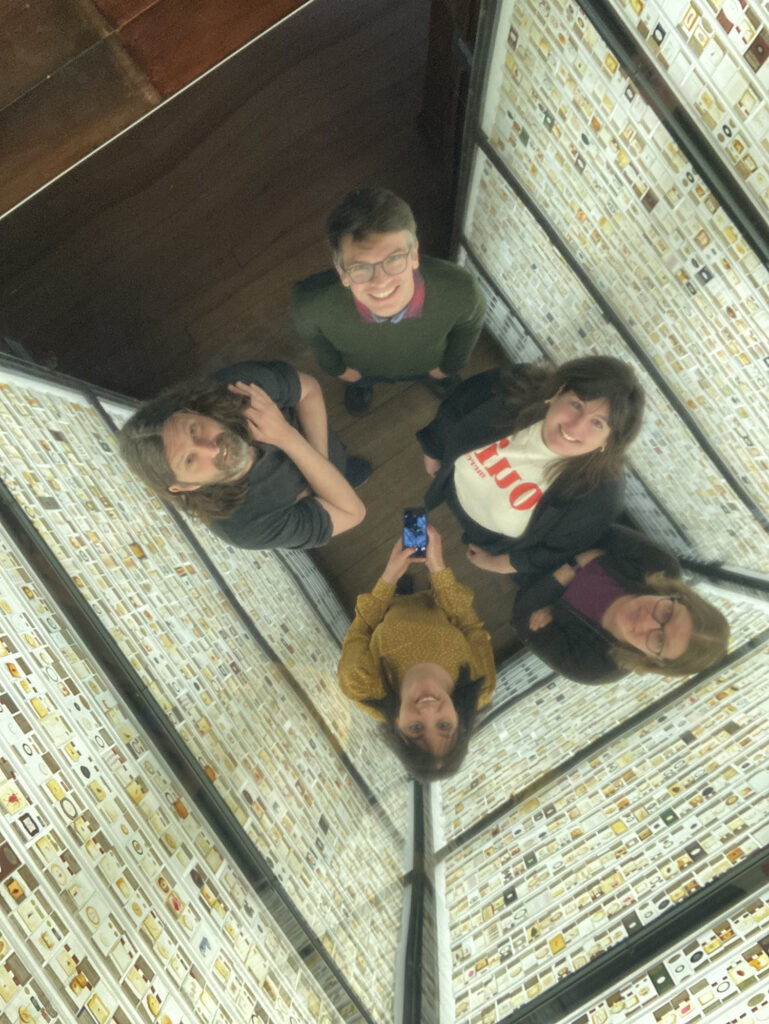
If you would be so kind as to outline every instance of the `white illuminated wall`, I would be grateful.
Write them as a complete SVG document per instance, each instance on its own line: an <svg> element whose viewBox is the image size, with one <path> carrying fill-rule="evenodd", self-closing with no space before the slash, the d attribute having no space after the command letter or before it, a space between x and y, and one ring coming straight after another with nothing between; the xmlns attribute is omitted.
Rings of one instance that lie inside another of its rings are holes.
<svg viewBox="0 0 769 1024"><path fill-rule="evenodd" d="M525 653L503 668L495 706L458 774L435 789L431 816L438 912L440 1020L486 1024L505 1020L656 1024L703 1020L747 1024L769 1020L769 887L700 923L683 944L660 937L653 955L623 972L605 970L605 994L578 999L578 980L602 953L619 948L766 847L769 836L769 628L767 595L708 582L694 574L692 581L731 621L733 664L698 681L632 676L610 686L580 686L556 675ZM608 353L633 364L648 394L645 425L633 449L628 510L639 526L678 553L702 564L719 562L767 577L769 565L766 519L769 502L769 280L768 270L582 9L568 0L509 0L487 6L497 17L484 77L475 145L469 146L459 260L477 275L489 303L487 325L513 363ZM769 10L744 2L619 0L609 5L722 158L726 186L755 207L753 222L767 222ZM542 1001L570 984L570 1013Z"/></svg>
<svg viewBox="0 0 769 1024"><path fill-rule="evenodd" d="M474 162L463 231L471 248L508 307L522 319L554 362L594 352L610 353L633 363L645 385L648 403L645 426L632 451L633 469L688 539L679 549L707 561L718 559L746 569L769 572L769 545L754 512L769 510L769 343L769 274L576 3L503 3L481 123L491 148L560 237L563 246L622 320L652 365L653 374L642 365L504 177L480 148ZM739 124L746 131L767 115L764 65L754 72L743 57L739 76L736 58L724 56L734 67L731 85L736 110L746 75L757 98ZM682 408L735 477L749 500L743 501L696 440L680 413ZM686 50L673 10L694 5L665 4L669 38ZM767 158L762 132L750 147L760 166L754 181L762 181ZM681 403L675 408L660 388L662 381ZM719 28L715 46L737 38ZM642 3L616 5L627 16Z"/></svg>
<svg viewBox="0 0 769 1024"><path fill-rule="evenodd" d="M766 100L769 83L769 39L766 4L727 0L717 3L691 3L686 0L633 0L615 7L643 50L650 55L706 137L718 150L735 186L743 190L752 202L758 217L769 223L769 175L767 171L766 141L769 136L769 111ZM755 261L748 256L748 265L754 269Z"/></svg>
<svg viewBox="0 0 769 1024"><path fill-rule="evenodd" d="M168 513L132 476L118 456L112 431L90 400L72 389L3 371L0 380L0 478L136 673L232 815L373 1020L390 1021L401 906L406 816L406 780L398 763L380 744L367 717L351 711L335 680L342 612L307 557L293 555L305 589L276 553L236 551L200 530L200 540L259 632L249 633L225 592ZM11 1020L70 1020L86 1009L97 1021L238 1022L245 1020L340 1021L339 1013L246 884L233 860L146 740L142 726L68 627L65 617L9 536L0 536L2 635L0 822L3 922L0 926L0 1018Z"/></svg>

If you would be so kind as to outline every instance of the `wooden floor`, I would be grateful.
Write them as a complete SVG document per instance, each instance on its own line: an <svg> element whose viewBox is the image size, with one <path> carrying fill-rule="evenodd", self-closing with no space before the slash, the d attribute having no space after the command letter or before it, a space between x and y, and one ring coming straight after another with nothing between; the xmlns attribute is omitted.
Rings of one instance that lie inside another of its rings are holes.
<svg viewBox="0 0 769 1024"><path fill-rule="evenodd" d="M368 509L364 523L352 531L335 538L325 547L312 552L313 558L333 585L346 608L352 612L357 594L371 589L382 570L401 527L401 508L422 504L429 481L424 469L422 454L413 434L432 419L439 401L421 384L399 384L375 386L373 410L364 418L353 418L343 406L343 383L319 374L327 403L330 424L338 432L351 454L363 455L372 462L374 472L359 491ZM479 570L467 560L457 523L444 506L432 513L431 521L442 534L446 564L452 567L460 580L475 590L477 611L491 633L498 661L516 649L509 620L512 603L511 578ZM318 374L310 356L292 331L290 321L283 313L273 323L272 337L280 337L287 348L286 358L301 370ZM499 351L493 341L484 337L476 348L465 376L501 364ZM418 590L428 585L427 572L422 566L412 569Z"/></svg>
<svg viewBox="0 0 769 1024"><path fill-rule="evenodd" d="M286 310L291 283L329 264L323 229L325 216L347 190L359 184L384 184L407 198L415 209L423 252L446 256L451 229L450 169L441 166L417 130L426 58L429 5L411 0L316 0L1 222L7 271L0 281L3 334L26 346L35 358L87 380L142 398L189 373L210 370L242 358L282 358L319 377L328 401L330 421L352 452L370 457L376 470L360 491L368 510L365 522L314 555L347 608L377 579L399 527L402 506L420 504L428 483L413 432L430 420L437 402L421 385L379 386L371 415L353 420L342 407L342 383L322 375L293 329ZM447 561L476 592L478 607L492 634L499 658L511 651L511 579L479 571L467 562L452 519L440 509L433 520L444 535ZM503 362L492 342L484 341L476 351L470 372Z"/></svg>

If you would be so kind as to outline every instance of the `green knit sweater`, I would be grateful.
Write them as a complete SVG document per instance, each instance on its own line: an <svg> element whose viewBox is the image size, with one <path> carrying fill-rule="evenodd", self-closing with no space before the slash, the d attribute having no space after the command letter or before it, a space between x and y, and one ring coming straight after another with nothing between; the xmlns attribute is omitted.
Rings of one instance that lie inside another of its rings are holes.
<svg viewBox="0 0 769 1024"><path fill-rule="evenodd" d="M425 283L425 299L421 317L398 322L368 323L361 320L350 291L341 282L335 270L326 270L297 283L292 290L290 308L297 331L313 352L322 369L334 376L341 375L348 366L366 375L375 375L393 379L415 376L437 367L447 374L455 374L464 366L480 333L485 313L485 299L473 277L463 268L443 260L422 256L419 264Z"/></svg>

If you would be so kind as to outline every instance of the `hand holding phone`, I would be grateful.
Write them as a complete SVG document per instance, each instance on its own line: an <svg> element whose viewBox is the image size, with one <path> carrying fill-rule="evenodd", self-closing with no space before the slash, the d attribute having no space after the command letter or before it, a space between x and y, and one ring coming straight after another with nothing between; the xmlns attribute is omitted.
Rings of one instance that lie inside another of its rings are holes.
<svg viewBox="0 0 769 1024"><path fill-rule="evenodd" d="M413 556L411 548L404 548L401 534L396 539L389 556L388 561L381 575L383 581L394 585L408 570L411 564L411 560Z"/></svg>
<svg viewBox="0 0 769 1024"><path fill-rule="evenodd" d="M428 538L426 510L422 506L403 509L403 548L415 548L412 558L424 558L427 552Z"/></svg>

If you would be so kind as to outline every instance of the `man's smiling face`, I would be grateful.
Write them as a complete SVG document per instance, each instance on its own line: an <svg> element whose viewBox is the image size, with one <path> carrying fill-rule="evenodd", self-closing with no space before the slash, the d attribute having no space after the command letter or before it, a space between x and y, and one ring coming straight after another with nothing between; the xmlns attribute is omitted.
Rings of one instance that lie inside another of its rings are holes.
<svg viewBox="0 0 769 1024"><path fill-rule="evenodd" d="M169 490L176 493L186 490L195 490L208 484L233 482L243 476L252 465L255 453L253 447L215 420L192 412L181 412L172 416L165 422L162 432L166 459L176 479L176 483L170 486Z"/></svg>
<svg viewBox="0 0 769 1024"><path fill-rule="evenodd" d="M371 234L356 242L351 235L343 236L340 248L340 263L337 268L342 283L349 288L356 299L369 310L380 317L391 317L403 310L413 298L415 287L414 272L419 265L418 244L406 230ZM350 274L359 264L376 265L372 279L359 284L353 281ZM388 274L382 265L383 261L390 261L389 270L395 256L406 255L403 269L394 274Z"/></svg>

